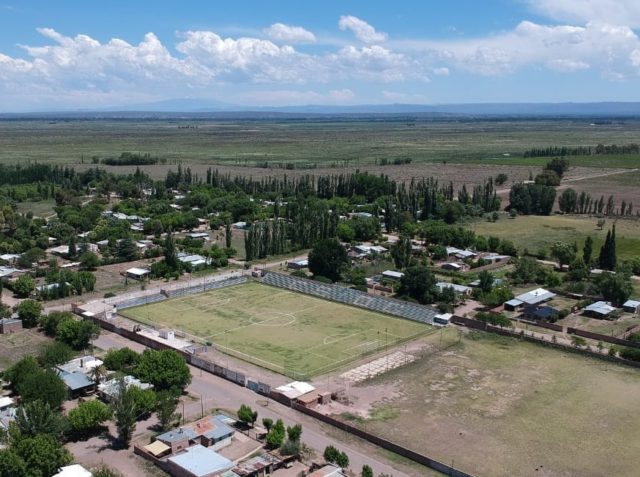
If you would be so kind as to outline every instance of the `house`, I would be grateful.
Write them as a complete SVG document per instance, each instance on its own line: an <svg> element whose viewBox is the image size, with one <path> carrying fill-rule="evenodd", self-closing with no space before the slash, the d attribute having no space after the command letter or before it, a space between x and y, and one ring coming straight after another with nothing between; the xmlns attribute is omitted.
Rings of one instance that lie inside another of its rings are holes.
<svg viewBox="0 0 640 477"><path fill-rule="evenodd" d="M372 245L356 245L351 248L349 254L351 257L358 258L363 258L373 254L373 253L382 254L386 253L389 250L384 247Z"/></svg>
<svg viewBox="0 0 640 477"><path fill-rule="evenodd" d="M492 286L494 287L498 287L502 286L505 282L503 279L497 278L493 278ZM470 288L471 287L476 288L480 286L480 280L478 279L469 283Z"/></svg>
<svg viewBox="0 0 640 477"><path fill-rule="evenodd" d="M404 275L404 273L396 271L388 270L382 272L382 277L389 280L400 280Z"/></svg>
<svg viewBox="0 0 640 477"><path fill-rule="evenodd" d="M462 260L467 259L472 259L477 257L477 253L468 250L464 250L454 247L446 247L447 255L449 256L453 256Z"/></svg>
<svg viewBox="0 0 640 477"><path fill-rule="evenodd" d="M291 261L287 263L287 268L295 270L300 270L308 267L308 259L300 259L302 260L297 260Z"/></svg>
<svg viewBox="0 0 640 477"><path fill-rule="evenodd" d="M60 371L73 372L81 372L85 374L89 374L97 367L102 365L103 361L99 359L89 355L70 360L66 363L56 366Z"/></svg>
<svg viewBox="0 0 640 477"><path fill-rule="evenodd" d="M131 278L137 280L145 280L149 276L151 272L149 269L144 268L132 267L134 268L127 269L124 273L127 278Z"/></svg>
<svg viewBox="0 0 640 477"><path fill-rule="evenodd" d="M559 312L557 309L549 306L541 306L531 305L529 306L525 306L523 313L523 317L531 320L538 321L549 321L553 319L558 316Z"/></svg>
<svg viewBox="0 0 640 477"><path fill-rule="evenodd" d="M283 462L284 461L274 455L267 453L250 458L236 465L229 473L229 477L260 477L272 475L274 471L278 469ZM227 477L227 474L223 474L222 477Z"/></svg>
<svg viewBox="0 0 640 477"><path fill-rule="evenodd" d="M53 255L57 255L61 256L70 254L69 253L69 246L67 245L59 245L61 246L54 247L48 250L49 253Z"/></svg>
<svg viewBox="0 0 640 477"><path fill-rule="evenodd" d="M98 385L98 393L102 399L108 402L112 400L119 394L120 379L111 379ZM122 379L127 388L134 386L143 390L152 388L152 384L145 383L134 377L126 374Z"/></svg>
<svg viewBox="0 0 640 477"><path fill-rule="evenodd" d="M228 418L223 415L219 414L214 416L208 416L195 422L167 432L157 436L157 440L162 442L171 448L172 454L195 444L216 450L229 446L236 431L227 425Z"/></svg>
<svg viewBox="0 0 640 477"><path fill-rule="evenodd" d="M20 319L4 318L0 320L0 334L6 334L13 333L19 331L23 329L22 322Z"/></svg>
<svg viewBox="0 0 640 477"><path fill-rule="evenodd" d="M14 278L25 273L26 272L10 267L8 267L0 266L0 279L9 279Z"/></svg>
<svg viewBox="0 0 640 477"><path fill-rule="evenodd" d="M234 463L228 459L218 454L213 450L198 444L184 450L180 453L169 457L166 462L170 474L176 477L214 477L234 467Z"/></svg>
<svg viewBox="0 0 640 477"><path fill-rule="evenodd" d="M21 255L19 254L4 254L0 255L0 260L10 265L11 265L15 264L18 259L19 259Z"/></svg>
<svg viewBox="0 0 640 477"><path fill-rule="evenodd" d="M453 315L450 313L445 313L443 314L439 314L435 315L433 320L433 324L437 326L447 326L450 322L451 319Z"/></svg>
<svg viewBox="0 0 640 477"><path fill-rule="evenodd" d="M208 241L209 237L208 233L204 232L192 232L194 233L190 233L186 234L186 236L194 240L199 240Z"/></svg>
<svg viewBox="0 0 640 477"><path fill-rule="evenodd" d="M188 254L180 251L177 255L179 261L184 264L189 264L193 267L203 266L208 264L208 260L204 256L196 254Z"/></svg>
<svg viewBox="0 0 640 477"><path fill-rule="evenodd" d="M456 294L466 296L470 295L473 289L469 287L448 282L437 282L435 286L436 286L441 294L446 288L452 288Z"/></svg>
<svg viewBox="0 0 640 477"><path fill-rule="evenodd" d="M499 263L504 261L508 261L511 257L507 255L489 254L481 258L484 260L493 263Z"/></svg>
<svg viewBox="0 0 640 477"><path fill-rule="evenodd" d="M89 471L82 466L78 464L72 464L67 466L61 467L58 473L54 474L53 477L91 477L94 475Z"/></svg>
<svg viewBox="0 0 640 477"><path fill-rule="evenodd" d="M636 313L640 312L640 301L634 300L628 300L622 306L624 311L631 313Z"/></svg>
<svg viewBox="0 0 640 477"><path fill-rule="evenodd" d="M4 396L5 397L0 397L0 412L3 412L8 409L14 406L14 402L13 398Z"/></svg>
<svg viewBox="0 0 640 477"><path fill-rule="evenodd" d="M517 309L526 305L537 305L549 301L557 295L542 288L538 288L517 296L515 298L504 303L504 309L510 311L514 311Z"/></svg>
<svg viewBox="0 0 640 477"><path fill-rule="evenodd" d="M446 262L441 265L441 268L445 270L459 272L464 270L464 266L461 264L450 262Z"/></svg>
<svg viewBox="0 0 640 477"><path fill-rule="evenodd" d="M617 309L611 305L611 303L603 301L598 301L588 306L583 309L583 314L589 316L596 318L603 319L608 318L610 314Z"/></svg>
<svg viewBox="0 0 640 477"><path fill-rule="evenodd" d="M82 372L70 372L58 370L57 373L69 390L72 396L76 396L87 393L95 386L95 382Z"/></svg>

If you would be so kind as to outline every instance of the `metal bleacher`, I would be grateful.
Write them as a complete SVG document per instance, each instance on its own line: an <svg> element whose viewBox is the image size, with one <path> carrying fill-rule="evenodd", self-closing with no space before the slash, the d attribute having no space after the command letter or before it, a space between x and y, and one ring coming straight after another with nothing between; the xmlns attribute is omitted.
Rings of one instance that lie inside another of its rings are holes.
<svg viewBox="0 0 640 477"><path fill-rule="evenodd" d="M118 309L123 309L130 308L151 303L162 301L167 299L167 297L159 293L157 294L149 295L133 298L119 302L114 302L114 303Z"/></svg>
<svg viewBox="0 0 640 477"><path fill-rule="evenodd" d="M269 271L263 278L263 283L297 292L314 296L337 302L399 317L427 324L433 324L434 317L437 313L436 308L377 296L372 296L364 292L335 285L325 284Z"/></svg>

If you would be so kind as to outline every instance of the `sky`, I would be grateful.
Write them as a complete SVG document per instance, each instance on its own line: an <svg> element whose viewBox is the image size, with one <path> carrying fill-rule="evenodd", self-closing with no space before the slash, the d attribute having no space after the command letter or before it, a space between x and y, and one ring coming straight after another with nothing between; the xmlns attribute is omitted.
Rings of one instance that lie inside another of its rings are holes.
<svg viewBox="0 0 640 477"><path fill-rule="evenodd" d="M426 104L507 102L583 102L640 100L640 0L369 0L296 0L176 1L155 0L151 2L111 0L105 2L0 0L0 112L94 109L135 105L186 98L228 105L250 106L337 105L405 103Z"/></svg>

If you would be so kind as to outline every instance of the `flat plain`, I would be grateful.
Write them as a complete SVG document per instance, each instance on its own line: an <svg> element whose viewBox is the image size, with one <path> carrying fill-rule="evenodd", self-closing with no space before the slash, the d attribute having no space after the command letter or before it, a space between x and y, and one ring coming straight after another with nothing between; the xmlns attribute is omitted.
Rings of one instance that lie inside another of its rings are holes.
<svg viewBox="0 0 640 477"><path fill-rule="evenodd" d="M597 226L598 218L594 217L553 215L549 216L519 216L515 219L503 218L495 222L482 221L472 222L469 226L478 234L488 236L495 236L513 241L520 251L527 249L532 253L536 253L540 248L548 250L556 241L577 242L581 251L585 239L590 234L594 240L594 253L596 257L609 229L615 223L616 227L617 249L618 257L623 260L632 259L640 255L640 221L634 218L613 220L607 219L601 231Z"/></svg>
<svg viewBox="0 0 640 477"><path fill-rule="evenodd" d="M634 456L640 452L640 417L636 411L640 375L637 370L508 338L476 332L467 335L457 344L456 330L446 330L445 340L453 345L352 389L352 395L368 401L374 393L384 394L370 409L370 418L360 423L368 430L438 459L454 459L455 466L475 475L508 476L568 476L637 475L637 462ZM422 338L424 342L438 348L439 333Z"/></svg>
<svg viewBox="0 0 640 477"><path fill-rule="evenodd" d="M407 320L392 317L256 283L243 284L123 310L119 313L133 320L181 331L213 344L219 350L274 371L300 379L324 373L354 361L368 354L433 331L432 327Z"/></svg>

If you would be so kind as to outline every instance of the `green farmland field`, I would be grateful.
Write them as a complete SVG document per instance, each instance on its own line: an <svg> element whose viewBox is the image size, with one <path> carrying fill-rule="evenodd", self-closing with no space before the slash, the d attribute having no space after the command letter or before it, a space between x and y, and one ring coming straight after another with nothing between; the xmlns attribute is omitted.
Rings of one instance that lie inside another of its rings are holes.
<svg viewBox="0 0 640 477"><path fill-rule="evenodd" d="M349 363L367 354L434 330L429 326L360 309L253 282L229 287L123 310L120 314L137 321L182 331L214 344L219 350L274 371L300 379L320 374Z"/></svg>
<svg viewBox="0 0 640 477"><path fill-rule="evenodd" d="M526 248L532 253L536 253L540 249L548 250L555 241L577 242L581 250L585 238L590 234L594 240L594 253L596 257L609 229L613 224L613 220L607 219L602 231L596 225L598 219L594 217L590 218L577 216L551 215L553 216L520 216L515 219L502 219L495 222L488 222L484 221L472 223L470 227L478 234L486 236L494 236L513 241L521 252ZM640 219L621 219L616 221L617 254L620 259L627 260L640 256Z"/></svg>

